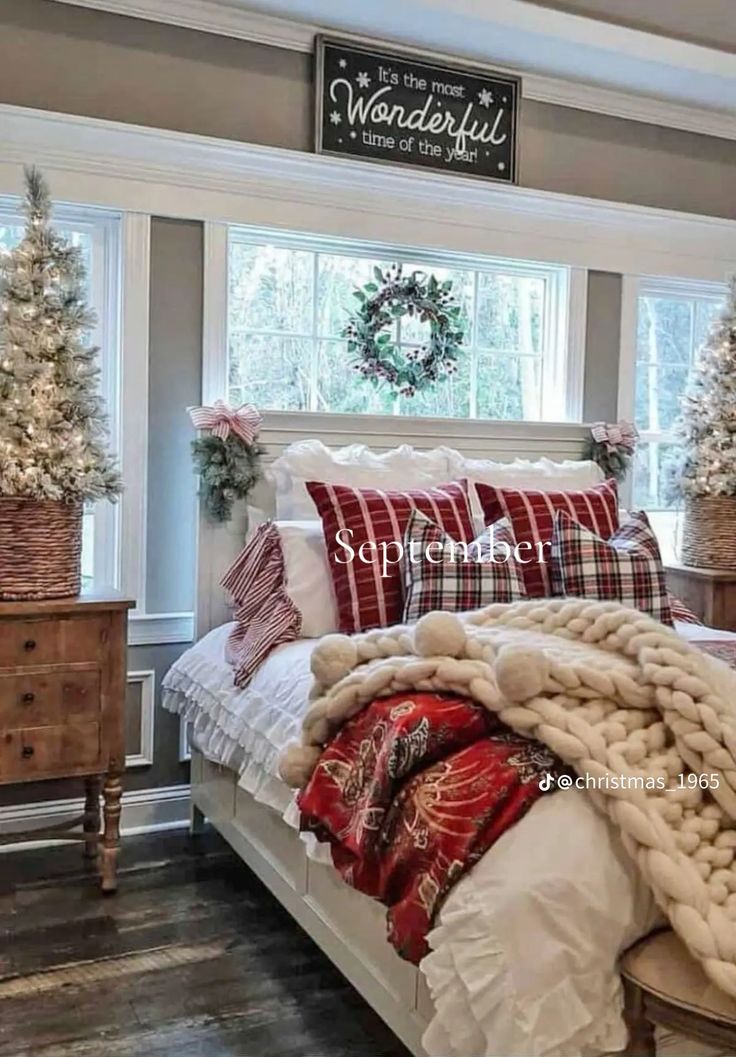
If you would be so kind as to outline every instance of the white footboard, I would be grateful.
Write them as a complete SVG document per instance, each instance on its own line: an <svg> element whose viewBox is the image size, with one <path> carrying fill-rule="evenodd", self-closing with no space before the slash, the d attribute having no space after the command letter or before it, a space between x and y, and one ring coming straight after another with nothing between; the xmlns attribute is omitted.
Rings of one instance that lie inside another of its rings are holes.
<svg viewBox="0 0 736 1057"><path fill-rule="evenodd" d="M386 939L385 910L377 903L344 884L332 868L309 860L299 835L271 809L259 803L238 786L235 772L211 763L194 749L192 753L192 807L204 814L238 854L406 1046L417 1057L427 1057L420 1041L432 1014L432 1004L423 977L417 968L399 958Z"/></svg>

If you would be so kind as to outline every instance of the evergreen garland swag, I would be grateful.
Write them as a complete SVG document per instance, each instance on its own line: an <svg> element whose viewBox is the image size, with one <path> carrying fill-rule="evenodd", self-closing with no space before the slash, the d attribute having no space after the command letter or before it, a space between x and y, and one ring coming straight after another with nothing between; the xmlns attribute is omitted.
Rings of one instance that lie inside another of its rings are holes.
<svg viewBox="0 0 736 1057"><path fill-rule="evenodd" d="M260 460L266 449L256 441L263 420L254 405L244 404L235 409L220 399L211 406L189 407L188 412L193 424L202 434L191 443L195 469L200 479L199 495L209 516L215 521L226 521L230 518L234 501L247 498L262 475Z"/></svg>
<svg viewBox="0 0 736 1057"><path fill-rule="evenodd" d="M606 478L613 478L620 483L624 481L629 471L636 450L638 439L638 431L634 425L623 420L615 424L599 422L593 425L585 446L584 457L597 463L601 468Z"/></svg>
<svg viewBox="0 0 736 1057"><path fill-rule="evenodd" d="M266 449L258 443L246 444L232 432L225 440L208 432L192 441L192 451L195 468L200 478L200 495L208 514L214 520L220 522L230 520L234 501L247 498L261 477L260 460Z"/></svg>
<svg viewBox="0 0 736 1057"><path fill-rule="evenodd" d="M87 339L96 321L86 302L86 278L81 249L71 244L51 226L51 201L48 186L37 168L25 168L25 233L15 248L8 252L0 250L0 497L75 502L115 497L122 488L115 462L107 449L107 425L98 384L98 350Z"/></svg>
<svg viewBox="0 0 736 1057"><path fill-rule="evenodd" d="M452 296L452 280L439 281L435 276L416 271L404 277L401 264L394 264L384 272L377 265L374 269L374 280L356 289L353 296L360 302L360 307L350 318L343 332L349 352L357 357L353 367L376 387L383 381L398 395L409 397L430 388L441 378L457 372L457 356L464 337L461 305ZM389 331L393 322L408 315L429 324L430 334L428 342L405 353L401 351L391 337Z"/></svg>

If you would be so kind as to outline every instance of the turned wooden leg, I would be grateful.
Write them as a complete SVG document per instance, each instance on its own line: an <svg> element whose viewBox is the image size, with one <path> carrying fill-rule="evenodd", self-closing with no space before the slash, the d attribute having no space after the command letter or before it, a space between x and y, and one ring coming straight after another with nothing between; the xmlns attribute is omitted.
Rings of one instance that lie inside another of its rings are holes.
<svg viewBox="0 0 736 1057"><path fill-rule="evenodd" d="M90 776L85 779L85 800L83 830L86 836L84 852L85 858L96 858L98 853L100 828L100 800L101 780L100 776Z"/></svg>
<svg viewBox="0 0 736 1057"><path fill-rule="evenodd" d="M120 845L119 836L121 808L122 784L120 774L115 771L110 771L105 778L103 786L103 803L104 829L100 851L101 888L103 892L114 892L117 887L117 859Z"/></svg>
<svg viewBox="0 0 736 1057"><path fill-rule="evenodd" d="M624 995L624 1018L629 1034L629 1039L627 1047L622 1057L656 1057L655 1026L646 1016L645 1002L643 993L640 988L627 979L623 979Z"/></svg>

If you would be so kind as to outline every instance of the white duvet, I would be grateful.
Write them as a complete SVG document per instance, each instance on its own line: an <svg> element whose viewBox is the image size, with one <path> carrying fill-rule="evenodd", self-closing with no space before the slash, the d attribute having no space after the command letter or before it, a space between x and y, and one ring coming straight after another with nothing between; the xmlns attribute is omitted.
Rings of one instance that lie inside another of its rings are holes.
<svg viewBox="0 0 736 1057"><path fill-rule="evenodd" d="M503 836L448 895L429 939L432 950L420 965L434 999L435 1013L422 1042L431 1057L581 1057L621 1050L626 1042L620 983L615 967L619 953L661 921L653 900L615 834L583 791L574 789L540 799L526 816ZM193 721L195 743L207 756L240 772L240 784L258 800L280 812L289 825L299 825L291 791L277 777L277 757L286 744L297 739L311 684L309 658L317 640L301 640L278 648L261 667L245 690L236 689L223 650L231 624L212 631L177 661L164 680L164 706ZM734 637L688 624L677 628L690 639ZM313 843L309 852L328 859L328 848Z"/></svg>

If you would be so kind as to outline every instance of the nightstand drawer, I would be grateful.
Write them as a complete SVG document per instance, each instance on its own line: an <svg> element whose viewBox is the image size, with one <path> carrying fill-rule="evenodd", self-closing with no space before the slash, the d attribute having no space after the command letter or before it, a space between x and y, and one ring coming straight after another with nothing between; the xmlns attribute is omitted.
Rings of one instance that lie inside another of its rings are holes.
<svg viewBox="0 0 736 1057"><path fill-rule="evenodd" d="M4 622L0 639L0 667L20 667L59 663L93 662L99 658L102 644L106 639L108 623L105 617L81 617L71 620L11 620Z"/></svg>
<svg viewBox="0 0 736 1057"><path fill-rule="evenodd" d="M73 671L13 676L0 676L0 730L13 730L25 728L53 726L85 719L96 719L99 712L100 702L100 674L94 671Z"/></svg>
<svg viewBox="0 0 736 1057"><path fill-rule="evenodd" d="M0 734L0 781L20 781L41 779L62 774L68 774L88 768L92 770L99 765L101 753L99 722L84 722L65 725L8 731Z"/></svg>

